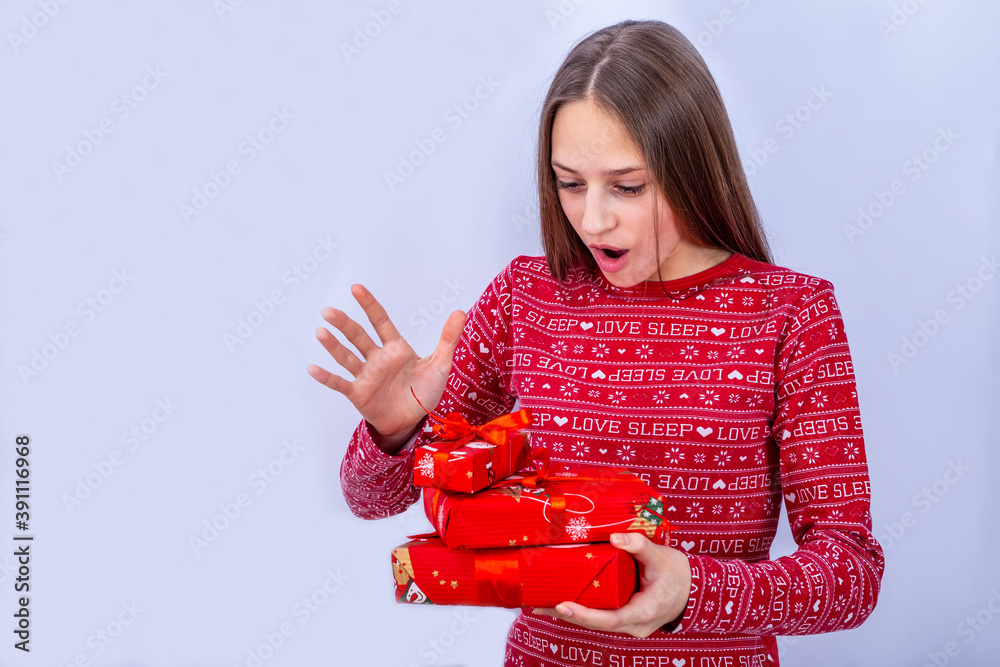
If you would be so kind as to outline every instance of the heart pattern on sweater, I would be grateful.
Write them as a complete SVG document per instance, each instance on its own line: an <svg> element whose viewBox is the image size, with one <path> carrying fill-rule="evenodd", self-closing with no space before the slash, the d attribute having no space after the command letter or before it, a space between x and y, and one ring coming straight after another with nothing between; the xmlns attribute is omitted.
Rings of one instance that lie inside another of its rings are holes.
<svg viewBox="0 0 1000 667"><path fill-rule="evenodd" d="M516 273L499 294L527 293L539 317L531 320L510 306L514 301L486 293L494 316L478 322L507 321L510 337L491 338L482 326L474 339L466 339L454 363L467 382L450 385L442 410L482 405L483 413L496 410L497 389L517 388L518 397L537 414L539 437L548 436L553 457L582 465L634 465L643 467L662 493L671 495L680 505L662 505L661 516L689 528L670 542L687 553L740 557L746 553L715 539L777 515L783 502L793 512L825 510L806 493L820 474L851 476L844 466L862 465L863 440L824 440L808 429L809 418L857 408L853 381L845 380L842 388L824 388L819 406L809 386L792 395L772 396L760 382L760 369L782 371L771 358L782 339L775 328L799 307L800 286L768 285L767 273L732 272L724 283L685 289L668 303L681 309L673 314L651 301L608 299L601 289L556 292L526 288L524 277ZM784 463L792 456L805 463L793 491L783 491L780 483L768 488L739 481L777 464L762 448L779 441ZM750 613L757 605L736 604L724 590L725 575L700 582L715 591L715 614L731 615L730 623ZM835 309L809 320L819 330L839 337L842 327ZM861 502L847 505L833 522L857 522L868 505ZM804 354L842 354L816 337ZM697 651L689 663L672 650L671 667L697 667ZM796 600L806 604L791 615L804 616L814 609L807 592ZM831 574L838 595L855 585ZM784 418L776 424L763 413L780 409ZM553 659L562 655L562 645L548 643ZM578 311L575 322L565 310L578 305L590 311ZM853 619L844 609L833 620ZM599 317L599 321L581 321L579 315ZM478 386L484 387L484 402L478 402ZM761 290L754 287L756 275L761 275ZM575 416L573 420L554 411L563 410ZM514 269L542 274L544 269ZM692 430L703 442L692 441Z"/></svg>

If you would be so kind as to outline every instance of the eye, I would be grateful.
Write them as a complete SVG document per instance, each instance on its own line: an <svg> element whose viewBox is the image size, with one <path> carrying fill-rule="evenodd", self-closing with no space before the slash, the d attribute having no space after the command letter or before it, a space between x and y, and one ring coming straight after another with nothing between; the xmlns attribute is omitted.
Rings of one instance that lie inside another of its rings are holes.
<svg viewBox="0 0 1000 667"><path fill-rule="evenodd" d="M626 195L632 196L636 196L641 194L645 189L645 184L641 185L635 186L618 186L619 191Z"/></svg>
<svg viewBox="0 0 1000 667"><path fill-rule="evenodd" d="M576 182L568 181L556 180L556 190L564 190L573 191L579 188L581 184Z"/></svg>

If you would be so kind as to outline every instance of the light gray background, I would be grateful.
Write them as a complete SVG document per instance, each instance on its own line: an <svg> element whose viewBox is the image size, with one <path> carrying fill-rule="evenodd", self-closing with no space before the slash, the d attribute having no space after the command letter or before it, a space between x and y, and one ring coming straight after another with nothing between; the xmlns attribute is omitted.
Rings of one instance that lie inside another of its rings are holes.
<svg viewBox="0 0 1000 667"><path fill-rule="evenodd" d="M658 18L673 23L699 46L722 89L778 263L834 281L853 349L871 468L875 525L889 558L880 602L872 618L855 632L781 640L783 665L991 664L1000 649L1000 568L997 564L997 305L997 235L998 4L984 0L856 0L822 3L715 0L700 3L564 1L484 3L389 3L237 2L102 3L8 0L1 10L0 189L0 393L3 541L13 545L13 442L18 433L32 437L32 653L13 650L13 548L0 548L3 664L69 665L80 656L96 665L247 665L256 651L266 664L499 665L512 611L494 609L410 607L393 603L389 551L427 525L418 509L382 522L363 522L348 513L338 485L338 464L358 417L348 402L306 376L307 364L329 362L314 336L322 306L336 304L357 315L347 290L353 281L368 284L420 352L430 352L448 311L469 306L496 273L517 254L539 254L533 171L537 115L548 81L570 47L587 33L624 18ZM440 127L446 140L393 190L384 176ZM186 220L181 211L232 159L238 170L202 211ZM458 125L445 112L475 92L482 77L496 88ZM213 521L222 526L239 493L250 502L201 550L190 544ZM54 165L82 143L83 160L68 172ZM295 631L269 654L265 639L283 626ZM132 623L109 645L97 633L118 631L118 617ZM343 50L366 30L375 35L352 55ZM235 345L241 318L261 325ZM270 141L250 160L247 136ZM981 631L965 631L958 625L978 612ZM131 428L146 429L145 442L121 439ZM856 230L860 207L880 214ZM793 549L785 526L774 555ZM281 473L265 482L254 471L269 466ZM322 600L306 618L300 599ZM914 171L913 155L934 162ZM295 266L313 270L296 284Z"/></svg>

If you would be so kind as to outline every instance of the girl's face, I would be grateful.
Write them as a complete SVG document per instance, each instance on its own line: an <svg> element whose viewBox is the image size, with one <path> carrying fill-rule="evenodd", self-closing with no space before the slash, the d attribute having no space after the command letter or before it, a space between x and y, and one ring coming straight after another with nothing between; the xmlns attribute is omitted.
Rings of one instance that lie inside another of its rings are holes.
<svg viewBox="0 0 1000 667"><path fill-rule="evenodd" d="M559 199L566 216L583 242L590 250L598 266L608 281L619 287L631 287L647 280L659 280L657 268L665 281L696 273L695 258L699 249L681 237L673 212L662 195L655 190L645 160L617 122L590 100L582 100L562 105L553 121L551 163L555 173ZM659 218L659 233L654 229L654 210ZM655 237L659 236L659 258Z"/></svg>

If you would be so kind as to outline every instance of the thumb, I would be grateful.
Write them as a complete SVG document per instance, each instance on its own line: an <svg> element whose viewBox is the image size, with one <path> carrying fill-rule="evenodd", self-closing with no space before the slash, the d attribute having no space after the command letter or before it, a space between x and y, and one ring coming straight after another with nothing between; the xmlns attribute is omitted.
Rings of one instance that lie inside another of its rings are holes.
<svg viewBox="0 0 1000 667"><path fill-rule="evenodd" d="M613 546L634 555L639 562L644 562L650 558L653 545L643 533L616 533L611 536L610 540Z"/></svg>
<svg viewBox="0 0 1000 667"><path fill-rule="evenodd" d="M432 360L435 365L450 367L454 353L461 336L466 320L466 314L462 311L458 310L451 313L443 327L440 339L432 355Z"/></svg>

